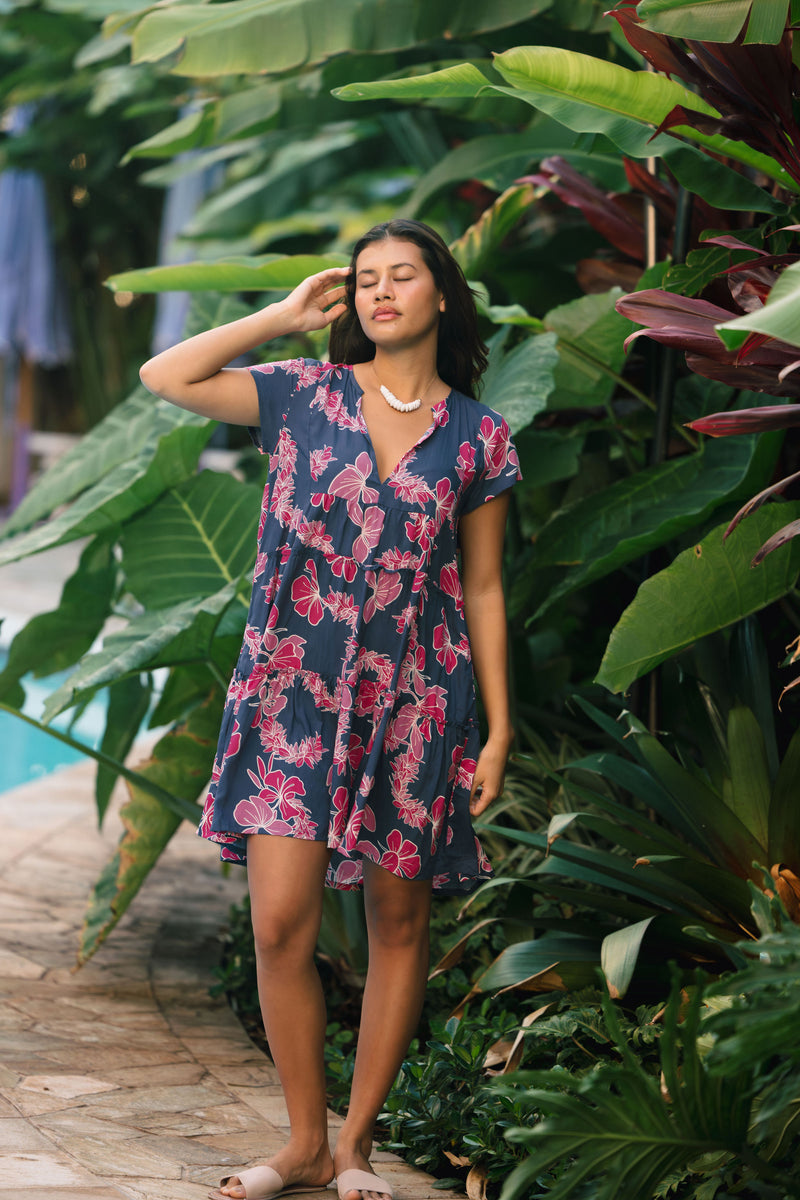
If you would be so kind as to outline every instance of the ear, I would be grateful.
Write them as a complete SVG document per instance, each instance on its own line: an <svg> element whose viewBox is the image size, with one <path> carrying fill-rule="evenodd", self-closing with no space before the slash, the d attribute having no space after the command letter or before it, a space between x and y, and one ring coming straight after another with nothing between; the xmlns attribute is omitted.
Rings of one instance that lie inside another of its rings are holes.
<svg viewBox="0 0 800 1200"><path fill-rule="evenodd" d="M439 307L439 312L445 312L445 300L443 294L440 298Z"/></svg>

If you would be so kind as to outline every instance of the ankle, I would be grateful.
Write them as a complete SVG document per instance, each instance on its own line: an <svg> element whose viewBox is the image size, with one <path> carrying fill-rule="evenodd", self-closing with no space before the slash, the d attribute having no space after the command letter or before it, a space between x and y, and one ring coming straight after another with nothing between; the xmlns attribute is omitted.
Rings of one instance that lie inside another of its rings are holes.
<svg viewBox="0 0 800 1200"><path fill-rule="evenodd" d="M343 1127L338 1136L334 1153L334 1158L340 1158L354 1156L369 1159L373 1146L373 1138L371 1134L352 1134Z"/></svg>
<svg viewBox="0 0 800 1200"><path fill-rule="evenodd" d="M330 1162L332 1156L327 1135L320 1136L315 1134L306 1135L301 1133L297 1135L293 1133L281 1153L296 1158L310 1162Z"/></svg>

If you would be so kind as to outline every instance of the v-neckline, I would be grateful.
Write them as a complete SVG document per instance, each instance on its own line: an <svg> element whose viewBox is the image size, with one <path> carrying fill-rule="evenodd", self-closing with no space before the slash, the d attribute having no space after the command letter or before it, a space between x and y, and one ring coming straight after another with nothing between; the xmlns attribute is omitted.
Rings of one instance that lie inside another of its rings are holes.
<svg viewBox="0 0 800 1200"><path fill-rule="evenodd" d="M381 488L387 485L397 472L401 465L416 448L430 437L441 422L440 414L447 409L453 389L449 390L446 396L431 407L431 421L427 428L407 450L402 454L386 477L381 480L374 444L362 410L362 401L364 392L357 380L352 366L349 366L350 378L356 391L356 410L359 427L367 442L372 463L372 468Z"/></svg>

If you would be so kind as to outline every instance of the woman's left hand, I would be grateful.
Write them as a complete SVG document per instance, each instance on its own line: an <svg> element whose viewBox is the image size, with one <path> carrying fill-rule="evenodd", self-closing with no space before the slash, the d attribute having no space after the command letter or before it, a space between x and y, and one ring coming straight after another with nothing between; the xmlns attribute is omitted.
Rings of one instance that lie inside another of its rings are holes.
<svg viewBox="0 0 800 1200"><path fill-rule="evenodd" d="M490 737L479 754L471 787L469 805L472 817L479 815L502 793L506 764L512 738L504 739Z"/></svg>

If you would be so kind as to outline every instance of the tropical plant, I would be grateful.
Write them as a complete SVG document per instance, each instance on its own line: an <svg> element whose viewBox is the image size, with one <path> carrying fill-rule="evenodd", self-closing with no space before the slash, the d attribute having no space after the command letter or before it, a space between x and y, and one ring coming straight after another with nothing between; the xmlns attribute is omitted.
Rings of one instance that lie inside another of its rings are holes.
<svg viewBox="0 0 800 1200"><path fill-rule="evenodd" d="M537 831L488 822L488 831L529 850L523 871L501 869L463 908L483 913L488 900L493 921L505 922L510 944L473 982L470 995L510 987L539 992L585 986L600 965L611 996L644 995L666 986L665 964L671 958L687 971L698 965L713 973L727 968L726 948L744 932L756 937L749 885L776 890L794 921L800 922L800 820L796 803L796 782L800 765L800 733L795 732L782 753L772 707L770 678L757 624L752 620L740 623L726 645L723 637L681 660L680 703L683 719L670 736L655 737L629 710L612 717L580 695L574 701L605 735L607 744L552 773L562 788L550 816Z"/></svg>
<svg viewBox="0 0 800 1200"><path fill-rule="evenodd" d="M800 992L800 929L781 918L780 909L757 894L754 905L762 934L758 941L738 943L741 971L712 985L698 972L688 994L676 980L660 1019L662 1027L655 1070L626 1035L613 1000L603 996L603 1019L615 1051L581 1073L559 1069L525 1072L500 1089L527 1104L532 1122L509 1133L510 1139L530 1149L530 1157L507 1178L502 1199L544 1194L556 1200L585 1195L587 1181L599 1200L619 1196L621 1181L630 1200L647 1200L668 1195L687 1200L746 1192L778 1200L795 1194L800 1183L797 1067L800 1051L795 1034ZM520 1097L518 1086L530 1084Z"/></svg>

